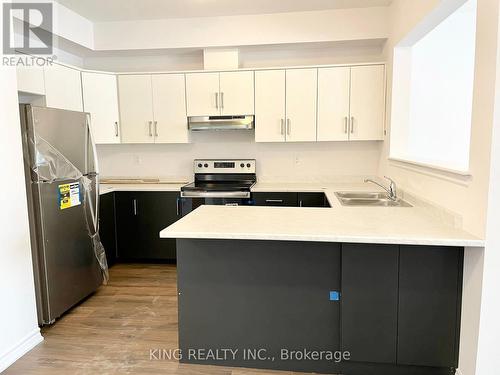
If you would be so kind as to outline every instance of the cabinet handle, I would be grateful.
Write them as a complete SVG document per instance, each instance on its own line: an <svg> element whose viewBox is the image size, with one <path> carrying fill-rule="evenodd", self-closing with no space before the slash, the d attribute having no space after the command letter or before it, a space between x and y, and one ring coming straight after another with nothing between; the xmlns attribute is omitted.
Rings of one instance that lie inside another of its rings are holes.
<svg viewBox="0 0 500 375"><path fill-rule="evenodd" d="M299 200L299 207L302 207L303 205L303 204L302 200Z"/></svg>
<svg viewBox="0 0 500 375"><path fill-rule="evenodd" d="M217 91L215 94L215 99L216 109L219 109L219 94Z"/></svg>
<svg viewBox="0 0 500 375"><path fill-rule="evenodd" d="M133 202L133 210L134 216L137 216L137 201L134 197Z"/></svg>
<svg viewBox="0 0 500 375"><path fill-rule="evenodd" d="M224 110L224 92L222 92L220 93L221 105L221 109Z"/></svg>
<svg viewBox="0 0 500 375"><path fill-rule="evenodd" d="M284 119L280 119L280 134L283 135L285 134L285 128L284 130L285 124L285 123Z"/></svg>
<svg viewBox="0 0 500 375"><path fill-rule="evenodd" d="M287 135L290 135L291 133L291 121L288 117L287 122Z"/></svg>
<svg viewBox="0 0 500 375"><path fill-rule="evenodd" d="M153 136L152 131L152 121L148 121L149 132L149 136L151 137Z"/></svg>
<svg viewBox="0 0 500 375"><path fill-rule="evenodd" d="M350 132L352 135L354 132L354 117L351 117Z"/></svg>
<svg viewBox="0 0 500 375"><path fill-rule="evenodd" d="M114 122L115 128L115 136L117 137L119 136L118 123L117 121Z"/></svg>
<svg viewBox="0 0 500 375"><path fill-rule="evenodd" d="M176 212L177 216L180 216L180 202L181 202L180 198L177 198L176 205Z"/></svg>
<svg viewBox="0 0 500 375"><path fill-rule="evenodd" d="M348 120L349 122L347 115L344 119L344 133L347 134L348 132Z"/></svg>
<svg viewBox="0 0 500 375"><path fill-rule="evenodd" d="M155 137L158 137L159 133L158 135L157 121L154 121Z"/></svg>
<svg viewBox="0 0 500 375"><path fill-rule="evenodd" d="M266 199L265 202L268 203L284 203L283 199Z"/></svg>

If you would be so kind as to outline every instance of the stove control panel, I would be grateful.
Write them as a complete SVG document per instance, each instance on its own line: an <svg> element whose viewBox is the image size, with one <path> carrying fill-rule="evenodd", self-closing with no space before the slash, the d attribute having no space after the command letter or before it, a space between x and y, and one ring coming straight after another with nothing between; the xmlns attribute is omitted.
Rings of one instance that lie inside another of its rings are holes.
<svg viewBox="0 0 500 375"><path fill-rule="evenodd" d="M194 173L252 173L256 173L256 159L226 159L222 160L206 159L195 159L194 162Z"/></svg>

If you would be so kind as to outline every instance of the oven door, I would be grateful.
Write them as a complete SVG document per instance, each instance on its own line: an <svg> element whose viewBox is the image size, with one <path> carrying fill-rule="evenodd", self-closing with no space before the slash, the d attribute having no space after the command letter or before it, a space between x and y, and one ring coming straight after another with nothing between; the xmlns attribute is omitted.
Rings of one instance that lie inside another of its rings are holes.
<svg viewBox="0 0 500 375"><path fill-rule="evenodd" d="M215 198L203 197L195 198L197 197L180 197L181 209L181 213L183 217L198 207L202 205L229 205L233 206L238 205L254 205L254 201L249 198L243 198L219 197Z"/></svg>

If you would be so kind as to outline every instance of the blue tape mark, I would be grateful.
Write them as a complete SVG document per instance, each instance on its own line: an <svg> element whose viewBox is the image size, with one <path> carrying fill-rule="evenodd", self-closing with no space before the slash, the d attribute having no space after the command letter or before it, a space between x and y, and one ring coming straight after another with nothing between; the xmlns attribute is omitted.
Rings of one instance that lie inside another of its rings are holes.
<svg viewBox="0 0 500 375"><path fill-rule="evenodd" d="M340 293L337 291L330 291L329 296L330 301L339 301L340 299Z"/></svg>

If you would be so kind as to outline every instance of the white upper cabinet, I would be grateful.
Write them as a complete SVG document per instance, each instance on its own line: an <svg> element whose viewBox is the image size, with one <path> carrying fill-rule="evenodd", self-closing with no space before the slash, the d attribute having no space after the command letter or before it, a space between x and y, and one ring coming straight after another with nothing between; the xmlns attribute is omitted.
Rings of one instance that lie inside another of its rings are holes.
<svg viewBox="0 0 500 375"><path fill-rule="evenodd" d="M374 140L382 140L384 136L385 104L385 65L370 65L366 66L318 68L318 141Z"/></svg>
<svg viewBox="0 0 500 375"><path fill-rule="evenodd" d="M18 91L26 93L34 94L39 95L45 95L45 91L44 72L43 67L33 67L19 66L16 68L17 72L17 81Z"/></svg>
<svg viewBox="0 0 500 375"><path fill-rule="evenodd" d="M254 113L254 72L250 71L244 71L240 72L192 73L186 75L187 116L207 116L230 115L250 115Z"/></svg>
<svg viewBox="0 0 500 375"><path fill-rule="evenodd" d="M345 141L349 139L350 96L350 67L335 67L331 68L322 68L318 69L318 120L317 137L318 141Z"/></svg>
<svg viewBox="0 0 500 375"><path fill-rule="evenodd" d="M156 75L152 75L152 80L153 102L155 143L189 143L189 133L187 125L185 90L185 78L184 74L160 74Z"/></svg>
<svg viewBox="0 0 500 375"><path fill-rule="evenodd" d="M254 71L243 71L241 72L220 72L220 103L221 115L250 115L254 114Z"/></svg>
<svg viewBox="0 0 500 375"><path fill-rule="evenodd" d="M350 140L383 140L384 136L385 106L385 65L373 65L371 66L357 66L351 68L351 89L350 112L351 127L350 128Z"/></svg>
<svg viewBox="0 0 500 375"><path fill-rule="evenodd" d="M56 64L51 65L53 66L44 66L44 72L46 103L47 107L78 111L83 111L83 105L81 79L81 74L79 70Z"/></svg>
<svg viewBox="0 0 500 375"><path fill-rule="evenodd" d="M297 142L316 141L317 80L317 69L292 69L288 70L255 71L255 115L256 125L255 136L256 142Z"/></svg>
<svg viewBox="0 0 500 375"><path fill-rule="evenodd" d="M186 74L187 111L187 116L215 116L220 115L220 111L221 105L219 89L219 72L215 73L194 73Z"/></svg>
<svg viewBox="0 0 500 375"><path fill-rule="evenodd" d="M188 117L203 116L255 115L255 142L371 141L384 139L386 74L385 64L280 69L210 72L132 74L112 74L97 72L84 72L67 66L54 64L41 67L17 67L18 88L20 99L50 107L91 113L91 126L96 143L189 143Z"/></svg>
<svg viewBox="0 0 500 375"><path fill-rule="evenodd" d="M91 113L91 128L95 143L104 144L120 143L120 133L117 86L116 76L112 74L82 72L82 81L83 93L84 111Z"/></svg>
<svg viewBox="0 0 500 375"><path fill-rule="evenodd" d="M285 70L264 70L255 72L255 138L256 142L285 142L285 116L286 106L285 91L286 83Z"/></svg>
<svg viewBox="0 0 500 375"><path fill-rule="evenodd" d="M121 126L121 139L122 143L154 143L153 122L154 122L152 92L151 75L120 75L118 78L120 116Z"/></svg>
<svg viewBox="0 0 500 375"><path fill-rule="evenodd" d="M291 69L286 71L286 142L301 142L316 141L316 125L317 103L317 69Z"/></svg>

